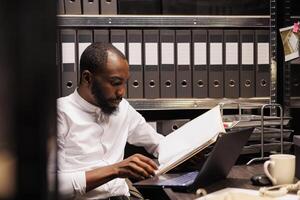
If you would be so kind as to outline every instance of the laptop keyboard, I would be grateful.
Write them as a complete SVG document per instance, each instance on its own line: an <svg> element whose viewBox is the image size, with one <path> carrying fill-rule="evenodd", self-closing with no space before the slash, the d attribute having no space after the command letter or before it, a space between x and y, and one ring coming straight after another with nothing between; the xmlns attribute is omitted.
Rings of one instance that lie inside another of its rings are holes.
<svg viewBox="0 0 300 200"><path fill-rule="evenodd" d="M197 171L192 171L194 172L190 172L177 177L172 178L161 181L160 180L160 185L170 186L175 185L183 185L181 186L192 184L194 181L199 172Z"/></svg>

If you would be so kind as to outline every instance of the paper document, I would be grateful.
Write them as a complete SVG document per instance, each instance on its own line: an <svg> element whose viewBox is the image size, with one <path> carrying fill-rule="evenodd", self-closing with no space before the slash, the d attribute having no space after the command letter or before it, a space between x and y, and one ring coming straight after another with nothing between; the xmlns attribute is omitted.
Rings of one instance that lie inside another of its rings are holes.
<svg viewBox="0 0 300 200"><path fill-rule="evenodd" d="M280 33L282 42L283 44L285 57L285 61L288 61L299 57L299 44L300 34L299 32L295 33L293 31L293 26L289 26L291 27L288 27L280 29Z"/></svg>
<svg viewBox="0 0 300 200"><path fill-rule="evenodd" d="M289 194L279 197L274 198L276 197L261 196L257 190L244 189L238 188L227 188L220 190L207 195L196 199L194 200L299 200L298 196L297 195Z"/></svg>
<svg viewBox="0 0 300 200"><path fill-rule="evenodd" d="M158 160L160 164L158 169L157 174L162 174L170 170L180 164L186 160L199 152L211 144L215 142L219 133L225 133L225 131L220 110L220 106L217 106L196 118L185 124L175 131L168 135L160 142L159 147L159 155Z"/></svg>

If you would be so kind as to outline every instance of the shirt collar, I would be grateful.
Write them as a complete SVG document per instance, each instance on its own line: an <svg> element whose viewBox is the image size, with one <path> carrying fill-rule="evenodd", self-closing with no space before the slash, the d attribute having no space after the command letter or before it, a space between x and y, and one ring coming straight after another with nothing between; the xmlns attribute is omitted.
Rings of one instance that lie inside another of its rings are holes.
<svg viewBox="0 0 300 200"><path fill-rule="evenodd" d="M80 96L76 88L76 90L74 92L74 98L75 100L83 110L90 113L95 115L95 121L100 122L108 122L109 120L109 116L105 115L101 110L100 108L90 103Z"/></svg>

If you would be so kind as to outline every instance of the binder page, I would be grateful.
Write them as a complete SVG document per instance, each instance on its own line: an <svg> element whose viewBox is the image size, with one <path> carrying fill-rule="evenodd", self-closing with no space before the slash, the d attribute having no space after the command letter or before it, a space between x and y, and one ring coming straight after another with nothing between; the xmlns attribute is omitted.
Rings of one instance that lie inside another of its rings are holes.
<svg viewBox="0 0 300 200"><path fill-rule="evenodd" d="M125 43L120 43L116 42L111 44L115 47L125 55L126 55L125 52Z"/></svg>
<svg viewBox="0 0 300 200"><path fill-rule="evenodd" d="M174 64L174 43L161 43L161 64Z"/></svg>
<svg viewBox="0 0 300 200"><path fill-rule="evenodd" d="M181 127L165 137L159 144L159 155L158 159L159 163L163 165L163 164L167 163L171 160L177 160L183 156L183 154L189 154L194 150L206 144L220 133L225 131L220 111L220 106L217 106L196 118L185 124Z"/></svg>
<svg viewBox="0 0 300 200"><path fill-rule="evenodd" d="M141 65L142 63L142 54L141 43L129 43L128 54L129 52L129 64L132 65Z"/></svg>
<svg viewBox="0 0 300 200"><path fill-rule="evenodd" d="M253 65L254 63L254 43L242 43L242 50L241 48L242 54L242 59L241 64L244 65Z"/></svg>
<svg viewBox="0 0 300 200"><path fill-rule="evenodd" d="M226 43L226 50L225 48L226 56L226 65L237 65L238 63L238 43Z"/></svg>
<svg viewBox="0 0 300 200"><path fill-rule="evenodd" d="M257 64L268 64L270 63L269 58L270 60L269 51L269 43L258 43L257 46Z"/></svg>
<svg viewBox="0 0 300 200"><path fill-rule="evenodd" d="M207 56L206 52L207 54L206 46L207 44L203 42L204 43L200 43L200 42L198 43L194 43L194 65L206 65L207 63Z"/></svg>
<svg viewBox="0 0 300 200"><path fill-rule="evenodd" d="M210 65L221 65L223 64L222 59L223 55L222 50L222 43L210 43Z"/></svg>
<svg viewBox="0 0 300 200"><path fill-rule="evenodd" d="M177 64L180 65L190 65L190 44L188 43L178 43L177 46Z"/></svg>
<svg viewBox="0 0 300 200"><path fill-rule="evenodd" d="M145 65L156 65L154 66L158 65L158 43L145 43Z"/></svg>
<svg viewBox="0 0 300 200"><path fill-rule="evenodd" d="M62 43L62 63L66 64L67 63L75 63L75 43Z"/></svg>
<svg viewBox="0 0 300 200"><path fill-rule="evenodd" d="M78 53L79 57L78 55L80 61L81 56L84 51L91 43L79 43L78 46Z"/></svg>

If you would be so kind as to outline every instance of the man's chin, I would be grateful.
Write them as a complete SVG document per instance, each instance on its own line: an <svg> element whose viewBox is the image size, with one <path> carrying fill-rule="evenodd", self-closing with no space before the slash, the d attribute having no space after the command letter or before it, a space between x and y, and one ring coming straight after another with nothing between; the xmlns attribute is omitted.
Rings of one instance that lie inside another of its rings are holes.
<svg viewBox="0 0 300 200"><path fill-rule="evenodd" d="M102 110L106 115L110 115L115 114L118 110L118 106L108 106L110 107L106 106L105 108L102 108Z"/></svg>

